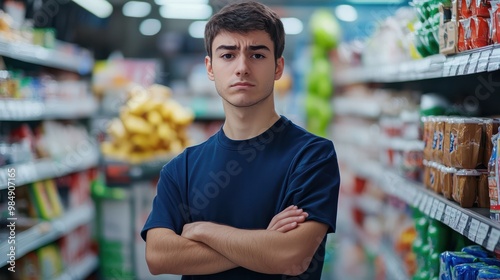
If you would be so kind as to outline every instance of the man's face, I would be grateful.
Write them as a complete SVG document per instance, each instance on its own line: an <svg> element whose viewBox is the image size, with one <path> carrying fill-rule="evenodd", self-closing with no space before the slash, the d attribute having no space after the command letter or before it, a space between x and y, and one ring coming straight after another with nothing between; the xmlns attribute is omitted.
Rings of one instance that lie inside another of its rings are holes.
<svg viewBox="0 0 500 280"><path fill-rule="evenodd" d="M212 44L213 53L212 58L206 57L205 62L210 80L214 81L217 90L220 96L229 104L236 107L249 107L260 103L265 100L272 97L274 82L282 76L284 62L282 57L276 61L274 57L274 47L269 35L266 32L258 30L242 34L236 33L222 32L215 37Z"/></svg>

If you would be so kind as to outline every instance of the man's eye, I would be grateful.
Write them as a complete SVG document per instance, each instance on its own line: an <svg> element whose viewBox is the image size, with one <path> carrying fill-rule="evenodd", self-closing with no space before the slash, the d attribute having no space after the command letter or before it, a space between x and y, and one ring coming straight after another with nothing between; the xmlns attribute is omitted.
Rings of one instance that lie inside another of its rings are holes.
<svg viewBox="0 0 500 280"><path fill-rule="evenodd" d="M265 56L261 54L254 54L253 57L257 59L261 59L266 57Z"/></svg>
<svg viewBox="0 0 500 280"><path fill-rule="evenodd" d="M232 54L224 54L220 57L222 58L227 59L229 59L233 57Z"/></svg>

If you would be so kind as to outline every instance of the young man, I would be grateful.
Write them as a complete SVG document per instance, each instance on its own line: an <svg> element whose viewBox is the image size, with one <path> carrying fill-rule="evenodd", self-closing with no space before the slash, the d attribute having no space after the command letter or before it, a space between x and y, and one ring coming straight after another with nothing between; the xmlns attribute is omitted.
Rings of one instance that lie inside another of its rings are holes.
<svg viewBox="0 0 500 280"><path fill-rule="evenodd" d="M146 241L146 258L151 274L180 274L185 279L320 279L324 258L324 247L327 233L335 231L340 177L333 142L313 135L275 112L273 96L274 82L281 77L283 70L284 28L277 15L267 7L256 1L227 5L210 19L205 29L205 42L208 55L205 59L208 76L213 81L222 100L226 118L223 127L204 143L190 147L162 168L151 213L141 233L142 238Z"/></svg>

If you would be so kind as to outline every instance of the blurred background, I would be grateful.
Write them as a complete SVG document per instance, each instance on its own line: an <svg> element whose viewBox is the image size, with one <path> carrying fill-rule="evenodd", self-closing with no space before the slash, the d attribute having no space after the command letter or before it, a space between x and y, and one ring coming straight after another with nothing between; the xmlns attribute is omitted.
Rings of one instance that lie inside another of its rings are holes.
<svg viewBox="0 0 500 280"><path fill-rule="evenodd" d="M285 74L275 84L276 110L313 133L334 141L342 177L336 232L328 236L322 279L415 279L500 279L500 226L498 146L500 66L497 1L405 0L262 0L280 15L286 31ZM181 279L174 275L151 276L144 260L145 242L138 236L150 211L161 167L186 147L202 142L219 130L225 119L221 101L205 71L203 31L207 19L232 0L0 0L0 279Z"/></svg>

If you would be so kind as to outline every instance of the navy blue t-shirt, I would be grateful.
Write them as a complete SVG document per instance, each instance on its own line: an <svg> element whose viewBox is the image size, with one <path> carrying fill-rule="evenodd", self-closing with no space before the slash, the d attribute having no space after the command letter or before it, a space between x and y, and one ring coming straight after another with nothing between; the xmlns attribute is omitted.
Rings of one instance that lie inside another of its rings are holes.
<svg viewBox="0 0 500 280"><path fill-rule="evenodd" d="M266 229L272 218L290 205L296 205L309 214L307 220L314 220L328 225L328 232L335 232L340 178L335 150L332 141L313 135L282 116L270 129L258 136L248 140L230 140L221 129L204 143L190 147L163 167L157 187L157 194L153 201L152 210L140 234L145 241L148 229L160 227L168 228L181 235L184 224L197 221L208 221L243 229ZM240 267L212 275L198 276L184 276L183 279L315 279L320 280L324 259L325 236L308 269L302 276L290 277L279 275L265 275Z"/></svg>

